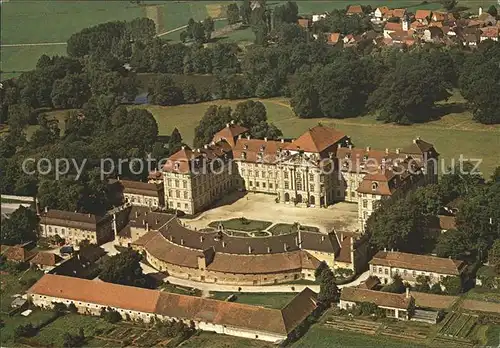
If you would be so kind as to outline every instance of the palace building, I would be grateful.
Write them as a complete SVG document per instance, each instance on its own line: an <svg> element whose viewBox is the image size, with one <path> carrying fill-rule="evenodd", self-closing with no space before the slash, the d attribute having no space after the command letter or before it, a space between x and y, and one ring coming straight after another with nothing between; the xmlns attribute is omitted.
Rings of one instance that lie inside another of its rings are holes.
<svg viewBox="0 0 500 348"><path fill-rule="evenodd" d="M247 128L231 123L214 135L212 142L199 149L191 149L186 146L170 157L163 169L163 178L166 207L176 209L188 214L194 214L206 209L224 195L233 190L242 190L275 194L277 202L305 207L324 207L340 201L359 203L359 222L362 230L367 219L380 200L399 195L417 186L437 182L437 160L439 155L431 144L417 138L409 146L392 152L387 149L383 151L355 148L347 135L335 129L319 125L310 129L293 141L261 139L254 139L249 136Z"/></svg>

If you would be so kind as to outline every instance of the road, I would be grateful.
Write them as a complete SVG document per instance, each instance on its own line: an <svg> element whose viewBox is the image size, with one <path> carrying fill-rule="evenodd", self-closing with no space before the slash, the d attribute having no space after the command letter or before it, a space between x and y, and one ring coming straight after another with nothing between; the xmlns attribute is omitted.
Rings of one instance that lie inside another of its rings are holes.
<svg viewBox="0 0 500 348"><path fill-rule="evenodd" d="M300 292L306 288L309 288L315 292L319 292L319 285L290 284L255 286L238 286L207 283L203 283L190 280L177 278L170 276L164 279L172 284L181 286L195 288L207 292L211 291L220 292L242 292L265 293L296 293ZM356 286L367 279L369 276L369 270L360 275L357 279L352 282L337 286L340 288Z"/></svg>

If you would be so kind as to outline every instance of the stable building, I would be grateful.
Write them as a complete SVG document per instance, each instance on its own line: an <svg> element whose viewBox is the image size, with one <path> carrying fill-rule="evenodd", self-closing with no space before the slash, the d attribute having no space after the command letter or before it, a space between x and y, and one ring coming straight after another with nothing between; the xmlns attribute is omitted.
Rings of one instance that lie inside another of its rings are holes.
<svg viewBox="0 0 500 348"><path fill-rule="evenodd" d="M240 337L255 339L276 343L283 343L305 319L317 309L316 293L307 288L297 295L282 309L272 309L236 303L170 293L162 291L146 289L90 280L47 274L28 290L28 299L36 306L44 308L51 308L58 302L67 305L73 303L81 314L94 315L99 316L102 309L110 308L117 311L124 319L141 320L148 322L155 318L162 320L172 320L181 321L200 330L208 331Z"/></svg>

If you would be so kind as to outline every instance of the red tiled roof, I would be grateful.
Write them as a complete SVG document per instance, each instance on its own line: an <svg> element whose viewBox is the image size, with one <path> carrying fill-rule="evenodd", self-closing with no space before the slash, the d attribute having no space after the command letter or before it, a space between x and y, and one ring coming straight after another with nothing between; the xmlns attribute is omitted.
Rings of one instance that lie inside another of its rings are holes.
<svg viewBox="0 0 500 348"><path fill-rule="evenodd" d="M328 33L327 35L327 39L328 43L335 44L339 41L341 33Z"/></svg>
<svg viewBox="0 0 500 348"><path fill-rule="evenodd" d="M131 310L188 320L199 321L236 328L286 335L291 332L301 323L317 308L316 301L316 294L307 288L297 295L282 309L271 309L250 305L171 293L156 290L152 290L78 278L47 274L28 290L28 294L33 295L51 296L56 298L114 307L120 309Z"/></svg>
<svg viewBox="0 0 500 348"><path fill-rule="evenodd" d="M318 125L310 129L303 134L298 138L291 143L287 144L286 149L291 150L301 150L307 152L315 153L319 153L343 140L346 136L345 134L335 129L323 126Z"/></svg>
<svg viewBox="0 0 500 348"><path fill-rule="evenodd" d="M389 13L389 8L386 6L382 6L377 8L381 13L383 15L387 13L388 11Z"/></svg>
<svg viewBox="0 0 500 348"><path fill-rule="evenodd" d="M493 38L497 38L499 37L499 33L500 31L498 27L494 27L490 26L491 27L482 28L480 29L482 33L479 35L482 37Z"/></svg>
<svg viewBox="0 0 500 348"><path fill-rule="evenodd" d="M399 18L403 18L406 13L406 9L393 9L392 12L392 16L395 17Z"/></svg>
<svg viewBox="0 0 500 348"><path fill-rule="evenodd" d="M46 274L34 285L28 290L28 294L36 294L72 300L92 303L114 307L127 309L149 313L154 313L159 296L159 291L152 290L135 287L114 284L101 281L97 281L57 275Z"/></svg>
<svg viewBox="0 0 500 348"><path fill-rule="evenodd" d="M433 256L415 254L399 252L389 252L379 251L369 263L374 265L378 265L422 271L453 275L459 275L463 269L465 265L463 261L446 258L441 258Z"/></svg>
<svg viewBox="0 0 500 348"><path fill-rule="evenodd" d="M12 261L21 262L25 262L32 258L35 254L26 250L25 249L25 248L19 245L9 247L4 253L4 257L5 256L7 260Z"/></svg>
<svg viewBox="0 0 500 348"><path fill-rule="evenodd" d="M385 27L384 25L384 30L389 31L397 31L402 30L402 25L400 23L386 22Z"/></svg>
<svg viewBox="0 0 500 348"><path fill-rule="evenodd" d="M82 229L95 230L97 229L97 225L108 220L111 217L103 217L91 214L80 213L76 212L65 211L53 209L49 209L47 212L43 212L40 217L40 224L54 225L59 226L63 226L73 228L78 228Z"/></svg>
<svg viewBox="0 0 500 348"><path fill-rule="evenodd" d="M161 192L164 186L150 183L146 183L138 181L126 180L118 180L112 179L108 182L115 187L114 185L123 191L123 193L139 194L140 195L152 197L159 197L159 192Z"/></svg>
<svg viewBox="0 0 500 348"><path fill-rule="evenodd" d="M233 150L233 157L235 160L249 162L275 163L279 150L286 148L287 144L280 141L242 138L237 140Z"/></svg>
<svg viewBox="0 0 500 348"><path fill-rule="evenodd" d="M354 302L359 303L364 302L368 302L376 304L378 306L393 308L404 309L408 309L410 305L411 301L411 297L407 298L405 294L390 293L386 292L370 290L357 287L344 287L341 291L340 299L344 301Z"/></svg>
<svg viewBox="0 0 500 348"><path fill-rule="evenodd" d="M411 295L415 300L415 305L418 307L424 308L445 309L450 307L460 298L457 296L453 296L439 295L427 293L417 292L411 291Z"/></svg>
<svg viewBox="0 0 500 348"><path fill-rule="evenodd" d="M234 147L235 143L235 139L240 135L245 133L249 130L248 129L239 125L235 124L227 124L225 128L221 129L220 131L215 134L212 141L216 143L222 140L224 140L232 147Z"/></svg>
<svg viewBox="0 0 500 348"><path fill-rule="evenodd" d="M298 19L298 25L304 28L308 28L310 24L310 20L309 19L305 19L301 18L302 19Z"/></svg>
<svg viewBox="0 0 500 348"><path fill-rule="evenodd" d="M48 266L55 266L57 262L58 262L62 259L59 256L53 253L45 252L38 252L30 261L30 263L39 265Z"/></svg>
<svg viewBox="0 0 500 348"><path fill-rule="evenodd" d="M423 10L419 9L421 10L417 10L415 16L416 19L423 19L430 18L432 14L432 11L428 10Z"/></svg>
<svg viewBox="0 0 500 348"><path fill-rule="evenodd" d="M352 5L348 7L347 14L359 14L363 13L363 11L361 5Z"/></svg>

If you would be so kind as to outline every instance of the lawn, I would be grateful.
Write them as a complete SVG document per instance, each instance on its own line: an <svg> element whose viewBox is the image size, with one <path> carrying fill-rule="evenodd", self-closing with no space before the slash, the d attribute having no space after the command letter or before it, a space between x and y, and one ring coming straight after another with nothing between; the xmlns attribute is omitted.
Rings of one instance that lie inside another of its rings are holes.
<svg viewBox="0 0 500 348"><path fill-rule="evenodd" d="M242 218L235 218L230 220L220 221L214 221L209 224L209 227L217 228L220 222L222 223L225 229L243 231L247 232L256 231L260 231L264 230L269 227L272 223L267 221L253 220Z"/></svg>
<svg viewBox="0 0 500 348"><path fill-rule="evenodd" d="M303 119L296 117L290 108L288 100L283 98L271 98L262 101L266 107L269 121L273 123L281 129L285 137L297 137L309 128L320 123L324 125L337 128L351 137L353 144L357 147L363 147L370 146L376 149L393 149L409 145L418 135L424 140L433 143L443 159L441 172L447 169L454 161L458 161L460 154L465 158L482 160L480 167L487 177L491 174L495 167L499 165L497 148L500 148L500 125L489 126L474 122L469 111L455 110L450 111L463 111L448 113L440 119L426 123L403 126L381 123L372 115L346 119L329 119L325 118ZM194 130L208 106L215 104L230 106L234 109L239 100L220 100L211 102L170 107L152 106L143 106L153 113L157 121L160 135L170 134L176 126L179 130L186 144L192 144L194 136ZM459 94L455 94L449 101L450 105L463 105L463 100Z"/></svg>
<svg viewBox="0 0 500 348"><path fill-rule="evenodd" d="M0 300L0 311L5 313L10 310L10 305L13 299L12 297L13 295L22 294L28 289L28 285L26 285L26 281L32 278L37 279L42 278L43 272L28 269L27 271L24 271L17 274L2 274L0 277L1 291Z"/></svg>
<svg viewBox="0 0 500 348"><path fill-rule="evenodd" d="M211 292L212 298L220 300L225 300L229 296L233 294L237 297L233 302L246 304L265 307L270 308L281 309L287 304L294 298L296 294L290 293L244 293L222 292Z"/></svg>
<svg viewBox="0 0 500 348"><path fill-rule="evenodd" d="M183 295L196 296L201 296L201 291L197 289L185 287L168 283L169 284L165 283L166 284L161 285L159 289L162 291L179 294Z"/></svg>
<svg viewBox="0 0 500 348"><path fill-rule="evenodd" d="M298 230L296 226L292 224L279 223L274 225L268 230L268 231L272 233L274 235L280 235L285 234L294 233ZM301 230L316 232L319 232L319 229L317 227L309 226L302 226L301 224Z"/></svg>
<svg viewBox="0 0 500 348"><path fill-rule="evenodd" d="M54 312L48 311L35 310L27 317L18 314L11 316L4 314L0 314L0 320L4 321L4 326L0 328L0 343L4 344L7 343L12 343L14 338L14 330L20 325L25 325L30 323L36 326L52 317L53 313Z"/></svg>
<svg viewBox="0 0 500 348"><path fill-rule="evenodd" d="M214 333L206 332L201 332L193 336L182 344L182 348L198 348L202 347L227 348L272 348L276 347L276 345L262 341L242 338L234 337L235 336L219 335Z"/></svg>
<svg viewBox="0 0 500 348"><path fill-rule="evenodd" d="M469 299L482 301L500 303L500 289L491 289L479 287L475 287L466 293L466 297Z"/></svg>
<svg viewBox="0 0 500 348"><path fill-rule="evenodd" d="M421 345L417 345L405 340L398 340L393 338L372 336L345 331L340 331L333 329L323 327L318 324L309 329L309 331L298 341L293 344L292 347L299 348L332 348L336 347L340 348L353 347L380 347L387 348L426 347Z"/></svg>

